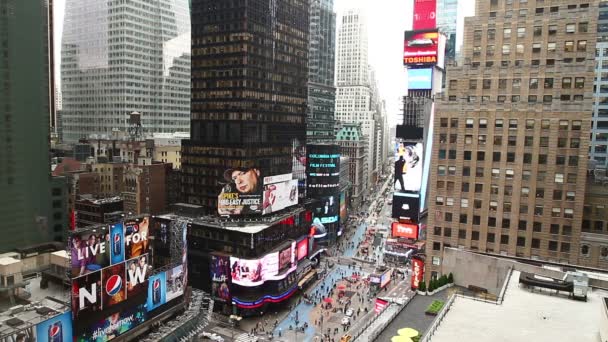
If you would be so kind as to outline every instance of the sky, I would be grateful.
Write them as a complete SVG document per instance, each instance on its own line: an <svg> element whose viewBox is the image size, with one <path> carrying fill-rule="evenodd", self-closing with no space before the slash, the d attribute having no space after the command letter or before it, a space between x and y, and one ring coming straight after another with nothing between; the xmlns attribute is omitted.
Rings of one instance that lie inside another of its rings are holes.
<svg viewBox="0 0 608 342"><path fill-rule="evenodd" d="M337 13L337 21L340 21L340 14L349 8L362 8L367 15L369 40L369 62L376 72L380 93L380 97L386 101L389 125L395 125L400 112L401 104L401 98L406 92L406 73L402 63L403 43L403 32L411 28L413 5L413 0L335 0L335 9ZM61 37L63 30L64 9L66 0L54 0L55 10L54 14L55 32L55 67L56 79L60 82L60 60ZM463 15L474 15L474 0L461 0L463 4Z"/></svg>

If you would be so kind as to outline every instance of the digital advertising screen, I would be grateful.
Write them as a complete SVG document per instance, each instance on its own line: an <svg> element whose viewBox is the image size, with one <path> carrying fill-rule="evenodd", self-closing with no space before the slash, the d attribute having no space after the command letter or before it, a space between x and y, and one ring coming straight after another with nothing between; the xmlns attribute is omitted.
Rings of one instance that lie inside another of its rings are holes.
<svg viewBox="0 0 608 342"><path fill-rule="evenodd" d="M260 259L249 260L247 259L241 259L234 257L230 257L231 269L231 280L233 284L250 287L261 285L266 281L271 280L281 280L298 267L295 266L291 267L285 272L279 274L279 252L274 252L264 256Z"/></svg>
<svg viewBox="0 0 608 342"><path fill-rule="evenodd" d="M408 69L407 73L408 77L408 90L428 90L432 89L433 79L433 68L421 68L419 69Z"/></svg>
<svg viewBox="0 0 608 342"><path fill-rule="evenodd" d="M76 320L80 317L89 315L98 312L102 310L102 302L101 297L102 288L101 271L97 271L74 279L72 279L72 312L74 320Z"/></svg>
<svg viewBox="0 0 608 342"><path fill-rule="evenodd" d="M298 179L292 179L292 174L285 174L282 175L264 178L263 203L263 208L262 212L264 215L272 213L294 205L298 204Z"/></svg>
<svg viewBox="0 0 608 342"><path fill-rule="evenodd" d="M124 262L125 258L124 228L123 223L118 223L110 226L110 260L112 265Z"/></svg>
<svg viewBox="0 0 608 342"><path fill-rule="evenodd" d="M339 192L340 155L341 156L339 145L320 145L310 144L306 147L308 152L306 173L307 177L307 188L313 196L326 195Z"/></svg>
<svg viewBox="0 0 608 342"><path fill-rule="evenodd" d="M156 274L149 277L148 286L148 293L146 307L147 312L153 311L153 310L166 303L167 286L166 281L166 275L165 271L160 273Z"/></svg>
<svg viewBox="0 0 608 342"><path fill-rule="evenodd" d="M341 192L340 197L340 222L344 223L346 222L348 218L347 207L346 194L345 192Z"/></svg>
<svg viewBox="0 0 608 342"><path fill-rule="evenodd" d="M71 314L68 310L67 312L46 320L36 325L36 339L25 339L21 340L17 338L13 341L21 341L54 342L73 342L72 331L72 321Z"/></svg>
<svg viewBox="0 0 608 342"><path fill-rule="evenodd" d="M404 61L404 65L432 65L436 64L438 60L439 36L437 29L430 30L406 31L404 35L404 52L403 57Z"/></svg>
<svg viewBox="0 0 608 342"><path fill-rule="evenodd" d="M211 295L215 298L225 302L231 302L230 286L231 282L230 261L230 257L226 255L219 255L211 254L210 259L210 268L212 287Z"/></svg>
<svg viewBox="0 0 608 342"><path fill-rule="evenodd" d="M306 257L308 254L308 238L306 238L298 242L297 243L297 260L299 261Z"/></svg>
<svg viewBox="0 0 608 342"><path fill-rule="evenodd" d="M95 232L91 231L74 233L70 236L71 266L71 276L76 277L101 270L103 268L110 265L109 233L107 228L98 228Z"/></svg>
<svg viewBox="0 0 608 342"><path fill-rule="evenodd" d="M384 288L391 280L392 274L392 269L389 269L389 270L382 274L380 278L380 288Z"/></svg>
<svg viewBox="0 0 608 342"><path fill-rule="evenodd" d="M122 302L127 299L127 287L125 283L125 263L121 263L102 269L102 280L103 288L102 292L103 304L102 308L105 309Z"/></svg>
<svg viewBox="0 0 608 342"><path fill-rule="evenodd" d="M185 277L186 275L184 265L180 265L166 271L166 275L167 289L166 300L170 301L184 294L185 286Z"/></svg>
<svg viewBox="0 0 608 342"><path fill-rule="evenodd" d="M148 286L147 282L150 270L148 262L149 260L149 255L145 254L134 258L126 262L127 266L126 271L126 278L127 298L131 298L135 296L144 294L146 291Z"/></svg>
<svg viewBox="0 0 608 342"><path fill-rule="evenodd" d="M149 216L137 219L124 221L124 225L125 253L125 259L130 259L148 253L149 249L149 242L148 238L149 234Z"/></svg>
<svg viewBox="0 0 608 342"><path fill-rule="evenodd" d="M297 242L293 241L290 246L279 252L279 274L285 270L296 266L296 243Z"/></svg>
<svg viewBox="0 0 608 342"><path fill-rule="evenodd" d="M413 19L413 29L415 30L432 29L436 27L436 0L414 0Z"/></svg>
<svg viewBox="0 0 608 342"><path fill-rule="evenodd" d="M397 237L406 238L414 240L418 238L418 224L412 224L396 222L392 222L392 237Z"/></svg>
<svg viewBox="0 0 608 342"><path fill-rule="evenodd" d="M414 223L418 223L419 218L420 202L420 197L416 194L393 194L392 216L393 218L412 221L410 222Z"/></svg>
<svg viewBox="0 0 608 342"><path fill-rule="evenodd" d="M423 171L423 147L422 143L410 142L396 142L394 149L394 188L395 192L419 192L421 188Z"/></svg>
<svg viewBox="0 0 608 342"><path fill-rule="evenodd" d="M146 312L144 304L138 305L114 312L108 316L97 321L90 326L75 335L73 341L80 342L106 342L117 338L132 329L145 322L146 318Z"/></svg>
<svg viewBox="0 0 608 342"><path fill-rule="evenodd" d="M339 216L339 195L330 196L322 197L318 205L313 212L313 222L319 222L323 224L332 223L338 222Z"/></svg>
<svg viewBox="0 0 608 342"><path fill-rule="evenodd" d="M223 177L224 185L221 192L218 197L218 211L219 215L225 215L229 216L236 215L241 215L262 214L262 200L263 180L259 168L232 168L225 170Z"/></svg>
<svg viewBox="0 0 608 342"><path fill-rule="evenodd" d="M412 258L411 262L412 266L411 287L411 289L415 290L419 287L419 283L423 280L424 276L424 269L425 265L424 261L417 258Z"/></svg>

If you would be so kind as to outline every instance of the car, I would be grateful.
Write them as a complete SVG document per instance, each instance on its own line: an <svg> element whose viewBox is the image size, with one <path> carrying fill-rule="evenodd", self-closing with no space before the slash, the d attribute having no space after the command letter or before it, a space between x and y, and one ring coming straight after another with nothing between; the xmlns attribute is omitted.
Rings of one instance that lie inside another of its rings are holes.
<svg viewBox="0 0 608 342"><path fill-rule="evenodd" d="M343 316L341 323L342 325L346 325L350 324L350 318L346 316L344 318Z"/></svg>
<svg viewBox="0 0 608 342"><path fill-rule="evenodd" d="M350 342L352 340L352 336L347 334L347 335L342 336L342 339L341 337L340 342Z"/></svg>
<svg viewBox="0 0 608 342"><path fill-rule="evenodd" d="M354 315L354 310L351 308L349 308L346 312L345 314L347 315L345 316L352 317L353 313Z"/></svg>

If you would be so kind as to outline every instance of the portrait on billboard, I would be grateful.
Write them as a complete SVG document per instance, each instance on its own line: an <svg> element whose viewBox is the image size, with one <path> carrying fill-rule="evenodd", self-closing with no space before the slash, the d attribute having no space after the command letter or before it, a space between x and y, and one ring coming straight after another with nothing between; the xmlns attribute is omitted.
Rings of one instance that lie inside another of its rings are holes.
<svg viewBox="0 0 608 342"><path fill-rule="evenodd" d="M263 184L261 174L259 168L235 168L225 170L223 176L225 183L218 197L218 213L221 215L239 215L258 214L262 212L262 192Z"/></svg>
<svg viewBox="0 0 608 342"><path fill-rule="evenodd" d="M290 173L285 175L281 175L281 179L288 178L285 180L268 184L265 180L264 186L263 201L263 214L266 215L283 209L298 204L298 181L295 179L291 179L292 175ZM266 177L267 179L272 177Z"/></svg>
<svg viewBox="0 0 608 342"><path fill-rule="evenodd" d="M125 283L125 263L121 263L102 269L102 280L103 288L102 292L103 304L103 308L105 309L122 302L127 299L127 287Z"/></svg>
<svg viewBox="0 0 608 342"><path fill-rule="evenodd" d="M178 297L184 294L185 284L184 280L185 272L183 265L179 265L167 271L166 274L167 289L166 300L169 301Z"/></svg>
<svg viewBox="0 0 608 342"><path fill-rule="evenodd" d="M95 232L91 231L71 234L70 239L71 263L71 277L78 277L89 273L98 271L106 266L110 265L110 253L109 242L110 236L107 229L102 228Z"/></svg>
<svg viewBox="0 0 608 342"><path fill-rule="evenodd" d="M232 283L243 286L257 286L268 280L278 280L277 276L279 269L279 252L274 252L264 256L263 258L250 260L230 257L230 262L231 264L230 271Z"/></svg>
<svg viewBox="0 0 608 342"><path fill-rule="evenodd" d="M72 291L71 298L72 312L74 319L76 319L81 316L97 312L102 310L102 302L101 297L102 287L101 270L96 272L90 273L72 280Z"/></svg>
<svg viewBox="0 0 608 342"><path fill-rule="evenodd" d="M166 275L165 271L160 273L156 274L149 277L148 286L148 295L147 299L146 308L147 312L151 311L166 303Z"/></svg>
<svg viewBox="0 0 608 342"><path fill-rule="evenodd" d="M24 340L22 341L55 342L72 342L72 322L71 313L69 311L46 320L36 325L36 339ZM16 338L15 342L20 340Z"/></svg>
<svg viewBox="0 0 608 342"><path fill-rule="evenodd" d="M231 274L230 267L230 261L228 256L222 255L216 255L212 254L210 262L210 269L212 285L212 296L220 299L224 301L230 301L230 278Z"/></svg>
<svg viewBox="0 0 608 342"><path fill-rule="evenodd" d="M74 341L79 342L106 342L117 338L132 329L145 322L146 318L146 313L143 303L114 313L92 324L84 329L79 329L79 332L75 334Z"/></svg>
<svg viewBox="0 0 608 342"><path fill-rule="evenodd" d="M110 226L110 242L110 259L112 265L124 262L125 258L124 228L123 223L118 223Z"/></svg>
<svg viewBox="0 0 608 342"><path fill-rule="evenodd" d="M395 147L394 176L394 188L395 192L419 192L421 187L422 179L422 164L423 148L422 143L396 142Z"/></svg>
<svg viewBox="0 0 608 342"><path fill-rule="evenodd" d="M148 253L149 245L149 216L134 220L128 220L124 222L125 253L125 258L129 259Z"/></svg>
<svg viewBox="0 0 608 342"><path fill-rule="evenodd" d="M146 293L147 285L147 281L151 269L149 265L148 260L149 254L145 254L127 261L127 298L131 298L140 294Z"/></svg>
<svg viewBox="0 0 608 342"><path fill-rule="evenodd" d="M404 35L404 52L403 57L405 65L424 65L426 64L431 65L436 64L438 60L439 36L437 29L432 30L412 31L406 31Z"/></svg>

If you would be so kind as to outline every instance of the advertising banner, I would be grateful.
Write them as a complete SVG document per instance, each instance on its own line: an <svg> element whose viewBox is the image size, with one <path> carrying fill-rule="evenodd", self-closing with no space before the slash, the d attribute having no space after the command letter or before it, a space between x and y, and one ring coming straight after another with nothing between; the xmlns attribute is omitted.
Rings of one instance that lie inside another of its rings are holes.
<svg viewBox="0 0 608 342"><path fill-rule="evenodd" d="M306 169L307 179L307 189L313 192L315 196L326 195L339 192L340 155L340 147L337 145L317 145L311 144L307 146L308 153L307 160L308 164Z"/></svg>
<svg viewBox="0 0 608 342"><path fill-rule="evenodd" d="M392 217L397 219L408 220L414 223L418 223L419 217L420 199L417 194L399 194L395 193L393 197Z"/></svg>
<svg viewBox="0 0 608 342"><path fill-rule="evenodd" d="M151 311L166 303L166 294L167 290L166 281L166 275L165 271L160 273L156 274L149 277L148 288L148 293L146 307L147 312Z"/></svg>
<svg viewBox="0 0 608 342"><path fill-rule="evenodd" d="M148 253L149 249L149 243L148 239L149 233L149 217L143 217L143 218L132 220L128 220L124 222L125 252L125 258L130 259Z"/></svg>
<svg viewBox="0 0 608 342"><path fill-rule="evenodd" d="M110 261L109 236L107 228L101 228L96 232L91 231L75 233L70 236L71 264L71 277L78 277L93 272L98 271L105 267L110 265Z"/></svg>
<svg viewBox="0 0 608 342"><path fill-rule="evenodd" d="M212 288L211 295L215 298L227 302L231 302L230 286L231 282L230 263L229 256L211 254L210 269L212 284Z"/></svg>
<svg viewBox="0 0 608 342"><path fill-rule="evenodd" d="M72 324L71 313L69 311L44 321L36 325L36 339L15 339L14 341L61 342L72 342Z"/></svg>
<svg viewBox="0 0 608 342"><path fill-rule="evenodd" d="M223 175L225 183L218 197L218 213L221 215L243 215L258 214L262 213L262 189L263 187L261 174L259 168L235 168L225 170Z"/></svg>
<svg viewBox="0 0 608 342"><path fill-rule="evenodd" d="M182 229L182 254L183 276L183 285L184 289L187 288L188 280L188 265L187 258L188 244L187 239L188 227L186 223L184 223Z"/></svg>
<svg viewBox="0 0 608 342"><path fill-rule="evenodd" d="M186 276L184 267L183 265L179 265L167 271L166 274L167 289L166 300L170 301L184 294L185 286L184 288L185 283L184 278Z"/></svg>
<svg viewBox="0 0 608 342"><path fill-rule="evenodd" d="M347 221L348 217L347 211L346 194L347 193L343 192L340 195L340 221L341 223L345 223Z"/></svg>
<svg viewBox="0 0 608 342"><path fill-rule="evenodd" d="M305 238L297 243L297 261L299 261L306 257L308 254L308 238Z"/></svg>
<svg viewBox="0 0 608 342"><path fill-rule="evenodd" d="M279 252L274 252L264 256L263 258L254 260L241 259L234 257L230 257L231 269L231 280L233 284L250 287L260 285L269 280L281 280L298 267L293 266L285 272L279 274Z"/></svg>
<svg viewBox="0 0 608 342"><path fill-rule="evenodd" d="M289 247L279 252L279 274L285 270L296 266L296 243L294 240Z"/></svg>
<svg viewBox="0 0 608 342"><path fill-rule="evenodd" d="M102 310L101 292L102 290L101 271L90 273L72 280L72 314L75 321L79 317L89 315L98 312Z"/></svg>
<svg viewBox="0 0 608 342"><path fill-rule="evenodd" d="M433 68L422 68L420 69L408 69L407 73L408 77L408 90L428 90L432 89L433 79Z"/></svg>
<svg viewBox="0 0 608 342"><path fill-rule="evenodd" d="M424 64L432 65L436 64L438 60L439 36L437 29L431 29L433 30L411 31L406 31L404 35L404 53L403 57L404 61L404 65L426 65Z"/></svg>
<svg viewBox="0 0 608 342"><path fill-rule="evenodd" d="M374 313L377 314L378 314L384 310L389 304L389 302L381 299L380 298L376 298L374 308Z"/></svg>
<svg viewBox="0 0 608 342"><path fill-rule="evenodd" d="M392 237L397 237L406 238L414 240L418 239L418 225L414 224L403 223L397 222L392 222Z"/></svg>
<svg viewBox="0 0 608 342"><path fill-rule="evenodd" d="M395 144L394 156L395 160L394 165L395 176L394 183L394 188L395 192L419 192L421 188L423 163L422 164L423 152L423 143L397 142Z"/></svg>
<svg viewBox="0 0 608 342"><path fill-rule="evenodd" d="M126 286L127 290L127 298L129 299L138 295L144 294L148 286L147 282L149 274L149 269L148 260L149 255L145 254L127 261L127 268L126 270L127 282Z"/></svg>
<svg viewBox="0 0 608 342"><path fill-rule="evenodd" d="M384 288L391 280L392 276L392 269L390 269L381 275L380 284L380 288Z"/></svg>
<svg viewBox="0 0 608 342"><path fill-rule="evenodd" d="M419 283L423 280L424 276L424 269L425 265L424 261L421 260L416 258L412 258L411 260L412 268L411 285L411 289L414 290L418 289L419 285Z"/></svg>
<svg viewBox="0 0 608 342"><path fill-rule="evenodd" d="M414 0L413 21L413 29L415 30L432 29L436 27L436 0Z"/></svg>
<svg viewBox="0 0 608 342"><path fill-rule="evenodd" d="M265 177L264 181L263 204L263 214L266 215L283 209L298 204L298 179L291 179L292 175L290 174L286 174L278 177L279 178L271 177Z"/></svg>
<svg viewBox="0 0 608 342"><path fill-rule="evenodd" d="M143 303L114 313L94 323L85 331L75 335L74 337L74 341L79 342L105 342L114 339L145 322L146 318L146 313Z"/></svg>
<svg viewBox="0 0 608 342"><path fill-rule="evenodd" d="M314 209L313 215L314 217L313 222L319 222L322 224L333 223L338 222L339 217L338 213L339 207L339 195L334 195L332 196L321 197L318 207Z"/></svg>
<svg viewBox="0 0 608 342"><path fill-rule="evenodd" d="M118 223L110 226L110 256L112 265L124 262L125 258L124 229L123 223Z"/></svg>
<svg viewBox="0 0 608 342"><path fill-rule="evenodd" d="M102 279L103 289L102 293L103 303L103 309L105 309L122 302L127 299L127 294L126 292L127 288L124 277L125 275L125 263L121 263L106 268L102 270Z"/></svg>

